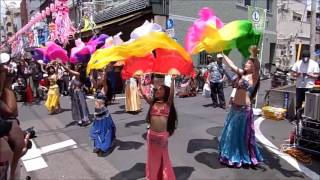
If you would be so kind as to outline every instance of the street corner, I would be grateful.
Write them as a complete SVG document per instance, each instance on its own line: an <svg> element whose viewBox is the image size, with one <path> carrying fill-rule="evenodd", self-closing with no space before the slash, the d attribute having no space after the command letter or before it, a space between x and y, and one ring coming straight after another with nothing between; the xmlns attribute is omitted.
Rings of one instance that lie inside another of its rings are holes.
<svg viewBox="0 0 320 180"><path fill-rule="evenodd" d="M320 159L318 156L309 154L312 158L311 162L305 163L283 152L284 149L291 146L290 144L290 135L294 130L294 125L287 120L275 120L269 119L262 117L258 117L255 121L255 126L256 136L265 157L265 164L271 168L277 169L286 176L290 176L298 178L304 178L317 179L320 173L319 171Z"/></svg>

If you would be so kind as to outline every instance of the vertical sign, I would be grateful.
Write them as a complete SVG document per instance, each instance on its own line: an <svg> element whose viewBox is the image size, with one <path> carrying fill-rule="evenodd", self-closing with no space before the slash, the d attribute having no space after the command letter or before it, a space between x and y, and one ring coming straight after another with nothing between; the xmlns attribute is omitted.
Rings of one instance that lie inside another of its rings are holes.
<svg viewBox="0 0 320 180"><path fill-rule="evenodd" d="M266 9L261 8L257 7L249 6L248 9L248 14L249 18L253 24L256 30L261 31L263 33L265 29L266 15Z"/></svg>
<svg viewBox="0 0 320 180"><path fill-rule="evenodd" d="M265 29L266 15L266 9L260 8L258 7L248 6L248 19L250 19L253 25L256 30L261 32L261 38L260 36L259 46L258 44L260 51L260 65L262 61L263 51L263 34ZM255 98L255 106L253 107L257 108L257 102L258 94L259 94L258 92Z"/></svg>
<svg viewBox="0 0 320 180"><path fill-rule="evenodd" d="M171 20L170 17L166 22L166 31L168 35L172 38L176 37L175 36L174 26L174 22L172 18Z"/></svg>

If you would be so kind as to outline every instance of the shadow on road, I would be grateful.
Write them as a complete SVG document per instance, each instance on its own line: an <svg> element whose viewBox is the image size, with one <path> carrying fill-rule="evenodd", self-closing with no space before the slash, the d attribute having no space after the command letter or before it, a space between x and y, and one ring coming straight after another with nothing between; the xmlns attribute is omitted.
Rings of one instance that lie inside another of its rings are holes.
<svg viewBox="0 0 320 180"><path fill-rule="evenodd" d="M124 110L118 110L120 111L115 111L110 114L123 114L127 112Z"/></svg>
<svg viewBox="0 0 320 180"><path fill-rule="evenodd" d="M205 165L212 169L229 168L221 164L220 165L218 151L219 141L218 137L220 136L221 131L223 127L212 127L207 129L207 133L213 136L213 140L207 139L191 139L188 144L187 152L190 153L194 153L194 152L206 149L211 149L216 150L213 152L201 152L195 155L195 160L200 163ZM306 178L300 172L294 169L289 165L284 166L284 161L282 160L276 155L272 153L265 148L260 145L261 152L264 159L264 161L261 165L256 167L245 166L241 167L244 169L257 170L267 171L267 169L277 170L280 173L286 177L301 178ZM288 167L293 170L287 170Z"/></svg>
<svg viewBox="0 0 320 180"><path fill-rule="evenodd" d="M136 150L143 146L144 144L144 143L133 141L122 141L118 139L116 139L115 142L115 146L118 147L118 150L130 150L134 149Z"/></svg>
<svg viewBox="0 0 320 180"><path fill-rule="evenodd" d="M209 139L191 139L188 144L187 151L189 153L193 153L200 150L207 149L218 149L218 146L219 142L217 137L213 137L215 138L211 140Z"/></svg>
<svg viewBox="0 0 320 180"><path fill-rule="evenodd" d="M145 163L136 163L131 169L124 171L123 171L119 173L113 177L111 177L111 180L132 180L143 179L145 176ZM180 166L182 167L173 167L176 177L177 180L185 180L189 178L195 169L192 167L184 166Z"/></svg>
<svg viewBox="0 0 320 180"><path fill-rule="evenodd" d="M225 166L221 165L221 163L219 161L219 157L218 153L214 152L210 153L206 152L202 152L200 153L195 156L195 160L198 162L206 165L210 168L215 169L226 168Z"/></svg>
<svg viewBox="0 0 320 180"><path fill-rule="evenodd" d="M120 105L119 108L121 109L125 109L125 105Z"/></svg>
<svg viewBox="0 0 320 180"><path fill-rule="evenodd" d="M213 107L213 104L211 103L209 104L201 105L204 107Z"/></svg>
<svg viewBox="0 0 320 180"><path fill-rule="evenodd" d="M73 121L71 122L65 126L65 128L77 125L77 122L75 121Z"/></svg>
<svg viewBox="0 0 320 180"><path fill-rule="evenodd" d="M147 132L145 132L142 136L143 139L146 140L147 140Z"/></svg>
<svg viewBox="0 0 320 180"><path fill-rule="evenodd" d="M134 126L139 126L143 124L146 124L146 120L137 120L139 121L135 121L128 123L126 123L125 126L127 128Z"/></svg>
<svg viewBox="0 0 320 180"><path fill-rule="evenodd" d="M207 133L213 136L218 137L220 136L222 131L223 127L219 127L221 126L217 127L213 127L206 130Z"/></svg>

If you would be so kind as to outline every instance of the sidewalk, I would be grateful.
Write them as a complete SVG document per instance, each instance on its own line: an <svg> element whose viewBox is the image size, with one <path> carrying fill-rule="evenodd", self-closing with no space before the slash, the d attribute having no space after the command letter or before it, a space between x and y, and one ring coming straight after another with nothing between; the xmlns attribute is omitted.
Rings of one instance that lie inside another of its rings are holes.
<svg viewBox="0 0 320 180"><path fill-rule="evenodd" d="M289 133L294 129L294 125L290 123L290 122L286 120L278 121L267 119L265 119L262 123L260 127L260 129L263 135L274 145L280 149L283 144L287 144L289 143L288 138L289 140ZM305 166L315 173L320 174L320 157L318 156L312 155L312 160L311 164L302 164Z"/></svg>

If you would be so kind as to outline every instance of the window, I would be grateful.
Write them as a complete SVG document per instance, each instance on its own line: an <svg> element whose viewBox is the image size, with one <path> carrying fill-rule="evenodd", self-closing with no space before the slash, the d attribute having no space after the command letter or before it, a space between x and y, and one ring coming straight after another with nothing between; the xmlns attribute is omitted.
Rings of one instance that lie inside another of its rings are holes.
<svg viewBox="0 0 320 180"><path fill-rule="evenodd" d="M251 4L251 0L237 0L237 3L241 5L248 6L252 5Z"/></svg>
<svg viewBox="0 0 320 180"><path fill-rule="evenodd" d="M251 0L244 0L244 5L246 6L250 6L251 4Z"/></svg>
<svg viewBox="0 0 320 180"><path fill-rule="evenodd" d="M294 12L293 13L293 21L301 21L302 19L302 15L298 13Z"/></svg>

